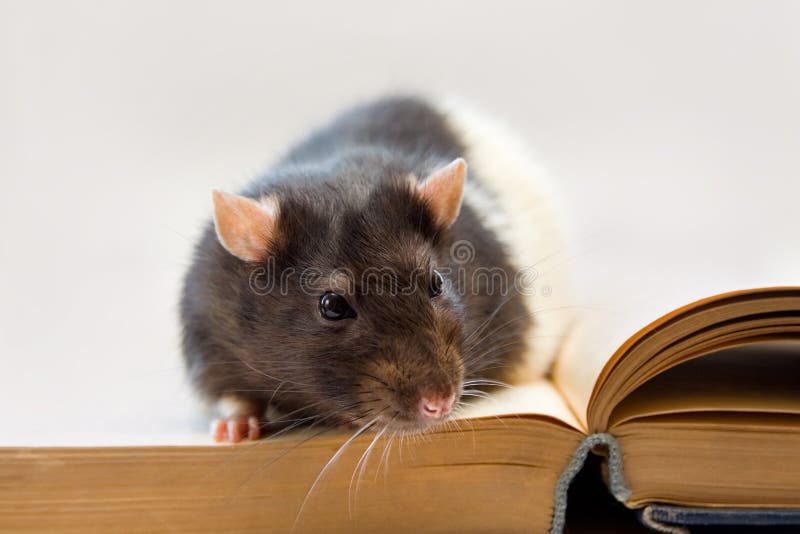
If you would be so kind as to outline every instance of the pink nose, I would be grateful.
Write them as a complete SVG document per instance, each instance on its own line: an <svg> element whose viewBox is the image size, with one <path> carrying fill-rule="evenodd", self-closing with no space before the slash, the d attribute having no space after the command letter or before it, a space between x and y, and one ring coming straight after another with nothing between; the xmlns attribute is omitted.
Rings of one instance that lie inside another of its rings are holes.
<svg viewBox="0 0 800 534"><path fill-rule="evenodd" d="M444 417L451 414L455 398L455 394L448 397L430 396L423 396L420 401L419 408L421 416L427 419L435 419Z"/></svg>

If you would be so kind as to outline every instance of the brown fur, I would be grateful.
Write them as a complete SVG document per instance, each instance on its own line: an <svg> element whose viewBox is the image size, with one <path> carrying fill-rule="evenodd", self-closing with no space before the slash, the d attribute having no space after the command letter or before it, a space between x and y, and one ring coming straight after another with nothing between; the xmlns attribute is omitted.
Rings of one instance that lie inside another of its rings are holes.
<svg viewBox="0 0 800 534"><path fill-rule="evenodd" d="M430 199L409 185L409 174L424 180L464 153L460 144L433 109L415 99L387 100L350 112L306 141L242 194L255 200L267 196L278 204L274 233L279 236L260 261L243 261L222 247L210 226L199 245L185 284L182 305L185 356L191 376L198 389L212 400L236 394L264 406L268 401L293 419L307 417L329 424L362 424L376 417L403 430L419 430L429 424L419 419L417 406L422 395L445 397L461 393L464 378L497 378L516 363L525 347L521 337L530 320L521 298L512 292L502 294L486 286L486 277L475 277L476 269L500 269L512 281L515 271L504 248L468 206L463 206L455 222L448 224L454 199L446 198L447 210L437 211ZM327 322L318 311L320 295L332 289L345 295L358 317ZM451 254L452 245L467 240L474 249L474 258L462 265ZM429 292L433 268L448 274L444 294L432 297ZM290 270L297 274L273 291L253 290L279 283ZM299 272L313 273L308 279L300 279Z"/></svg>

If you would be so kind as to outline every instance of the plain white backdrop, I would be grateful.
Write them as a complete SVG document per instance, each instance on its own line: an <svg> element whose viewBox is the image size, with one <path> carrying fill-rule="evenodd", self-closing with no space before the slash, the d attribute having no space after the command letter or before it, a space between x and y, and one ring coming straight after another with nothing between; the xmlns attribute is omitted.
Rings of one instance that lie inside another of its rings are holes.
<svg viewBox="0 0 800 534"><path fill-rule="evenodd" d="M399 91L460 96L506 121L523 135L555 177L574 239L565 259L585 286L623 302L633 293L611 289L622 278L640 300L656 287L668 291L690 285L712 293L748 278L800 283L800 31L800 3L787 1L559 2L332 2L315 4L250 2L98 2L0 2L0 25L0 391L5 418L0 443L89 442L98 433L107 441L156 441L206 428L182 378L176 305L179 285L194 238L209 214L211 187L234 190L248 181L308 129L357 100Z"/></svg>

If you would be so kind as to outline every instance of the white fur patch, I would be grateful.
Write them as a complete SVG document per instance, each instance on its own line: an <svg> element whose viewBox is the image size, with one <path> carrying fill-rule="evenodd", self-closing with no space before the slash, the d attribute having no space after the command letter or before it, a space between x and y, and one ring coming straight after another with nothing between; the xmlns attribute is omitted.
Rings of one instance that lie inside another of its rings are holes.
<svg viewBox="0 0 800 534"><path fill-rule="evenodd" d="M264 414L259 413L259 408L252 402L239 396L233 395L225 395L218 402L218 409L224 418L245 417L251 416L260 417Z"/></svg>
<svg viewBox="0 0 800 534"><path fill-rule="evenodd" d="M535 324L528 333L528 347L527 368L520 370L520 381L526 381L540 377L550 369L572 319L569 305L571 298L564 258L567 252L561 227L557 219L553 189L546 172L530 154L523 142L497 121L481 114L461 103L453 100L439 102L438 109L446 116L449 125L467 147L465 157L470 169L463 201L478 212L509 250L513 264L526 275L527 283L534 275L533 284L524 283L526 304Z"/></svg>

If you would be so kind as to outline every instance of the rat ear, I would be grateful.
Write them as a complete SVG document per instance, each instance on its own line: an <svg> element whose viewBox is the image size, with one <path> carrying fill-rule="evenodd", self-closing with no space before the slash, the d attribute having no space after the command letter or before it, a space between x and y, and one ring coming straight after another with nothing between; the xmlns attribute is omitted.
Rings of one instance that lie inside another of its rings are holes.
<svg viewBox="0 0 800 534"><path fill-rule="evenodd" d="M271 198L267 197L258 201L245 197L214 190L213 194L215 228L219 240L225 249L235 256L245 261L256 262L262 261L267 257L269 244L273 241L276 230L277 210L277 203Z"/></svg>
<svg viewBox="0 0 800 534"><path fill-rule="evenodd" d="M459 158L429 175L425 181L418 186L418 192L426 202L432 212L435 224L441 228L445 229L452 225L458 215L460 210L467 170L467 165L464 159Z"/></svg>

